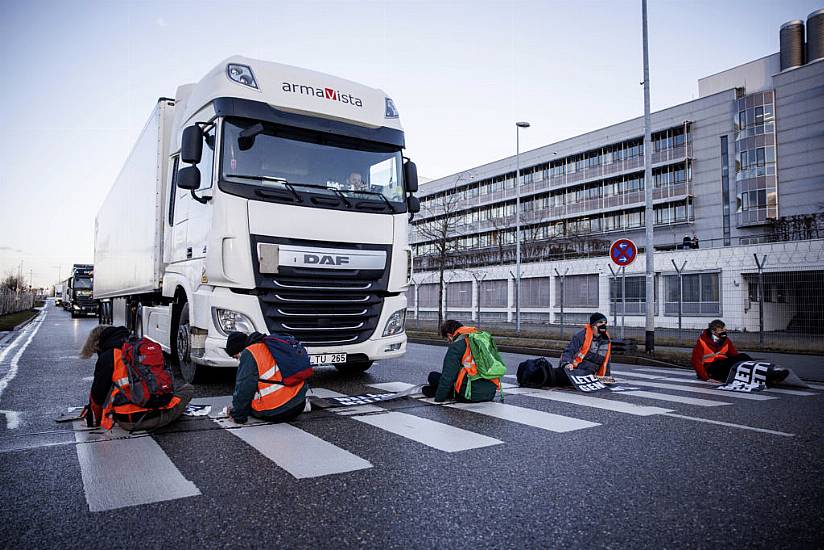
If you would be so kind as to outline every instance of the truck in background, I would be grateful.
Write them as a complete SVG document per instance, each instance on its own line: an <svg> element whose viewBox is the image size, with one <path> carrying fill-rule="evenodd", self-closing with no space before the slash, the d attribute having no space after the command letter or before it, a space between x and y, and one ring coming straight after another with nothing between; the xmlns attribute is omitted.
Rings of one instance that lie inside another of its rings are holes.
<svg viewBox="0 0 824 550"><path fill-rule="evenodd" d="M62 305L65 310L70 311L72 318L78 317L82 315L97 315L98 311L98 305L93 296L94 274L94 266L91 264L74 264L70 275L63 285L63 294Z"/></svg>
<svg viewBox="0 0 824 550"><path fill-rule="evenodd" d="M127 325L139 335L151 337L179 361L184 378L192 380L196 366L236 366L224 350L227 334L232 331L292 334L306 346L314 364L331 364L344 371L364 371L376 360L401 356L405 351L406 290L411 279L412 257L408 239L409 218L418 210L416 165L403 157L404 136L394 103L383 91L321 73L280 64L233 57L216 66L198 83L179 87L174 100L161 97L96 217L94 298L100 302L100 322Z"/></svg>
<svg viewBox="0 0 824 550"><path fill-rule="evenodd" d="M54 290L55 306L62 306L63 294L63 282L54 285Z"/></svg>

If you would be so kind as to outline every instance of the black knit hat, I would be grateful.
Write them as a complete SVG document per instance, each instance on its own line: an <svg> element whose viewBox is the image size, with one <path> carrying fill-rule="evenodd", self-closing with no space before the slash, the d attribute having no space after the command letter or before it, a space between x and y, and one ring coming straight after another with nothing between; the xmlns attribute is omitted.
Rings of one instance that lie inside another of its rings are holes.
<svg viewBox="0 0 824 550"><path fill-rule="evenodd" d="M589 324L592 325L601 321L606 321L608 320L606 316L599 312L595 312L597 313L592 314L589 321Z"/></svg>
<svg viewBox="0 0 824 550"><path fill-rule="evenodd" d="M245 333L239 332L231 332L227 338L227 343L225 349L226 353L231 357L243 351L247 345L248 337Z"/></svg>

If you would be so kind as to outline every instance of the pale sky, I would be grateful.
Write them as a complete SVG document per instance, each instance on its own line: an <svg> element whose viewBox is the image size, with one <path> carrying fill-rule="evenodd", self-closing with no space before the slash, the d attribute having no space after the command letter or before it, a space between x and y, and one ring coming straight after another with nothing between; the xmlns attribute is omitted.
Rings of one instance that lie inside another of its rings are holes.
<svg viewBox="0 0 824 550"><path fill-rule="evenodd" d="M35 286L52 285L74 263L92 263L94 217L159 96L173 97L177 86L198 80L221 60L236 54L315 69L386 90L398 106L406 133L407 155L416 161L420 175L434 179L514 154L514 121L527 119L533 126L520 135L524 151L643 114L640 0L578 1L273 1L70 1L4 0L0 2L0 123L0 276L20 265L27 278L31 270ZM823 0L649 0L652 108L656 110L697 98L697 79L777 51L779 26L790 19L805 19Z"/></svg>

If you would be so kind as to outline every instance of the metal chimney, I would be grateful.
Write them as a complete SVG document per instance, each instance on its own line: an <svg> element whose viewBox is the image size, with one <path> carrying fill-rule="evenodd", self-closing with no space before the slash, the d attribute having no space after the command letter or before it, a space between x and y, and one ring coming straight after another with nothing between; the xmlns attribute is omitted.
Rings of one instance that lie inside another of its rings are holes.
<svg viewBox="0 0 824 550"><path fill-rule="evenodd" d="M819 59L824 58L824 8L812 12L808 15L806 28L807 32L806 62L810 62Z"/></svg>
<svg viewBox="0 0 824 550"><path fill-rule="evenodd" d="M800 20L794 20L783 24L780 29L780 67L781 71L791 68L800 66L804 64L804 22Z"/></svg>

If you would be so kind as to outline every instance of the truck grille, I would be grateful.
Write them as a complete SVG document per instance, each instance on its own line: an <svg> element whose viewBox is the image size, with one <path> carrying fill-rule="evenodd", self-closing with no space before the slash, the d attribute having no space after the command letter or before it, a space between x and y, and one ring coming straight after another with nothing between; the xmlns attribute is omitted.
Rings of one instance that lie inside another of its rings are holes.
<svg viewBox="0 0 824 550"><path fill-rule="evenodd" d="M256 291L269 331L289 334L308 346L356 344L365 341L375 332L380 317L388 281L388 267L391 250L389 246L352 244L253 237L253 258L257 259L257 243L270 243L322 248L385 250L387 259L383 269L358 270L354 269L324 269L281 266L278 274L260 274L259 263L255 260Z"/></svg>

